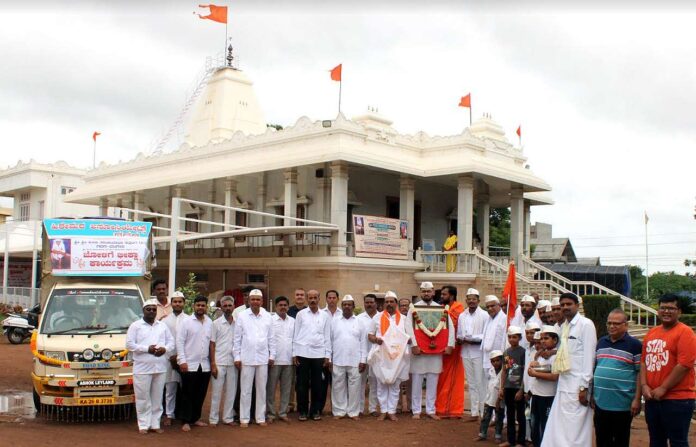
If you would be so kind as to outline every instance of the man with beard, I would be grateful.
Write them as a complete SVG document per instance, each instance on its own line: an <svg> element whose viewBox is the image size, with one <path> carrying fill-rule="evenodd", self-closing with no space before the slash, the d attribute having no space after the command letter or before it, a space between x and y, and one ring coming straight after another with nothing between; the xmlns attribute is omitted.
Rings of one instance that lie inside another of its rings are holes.
<svg viewBox="0 0 696 447"><path fill-rule="evenodd" d="M525 328L527 323L534 323L541 327L542 323L538 316L536 314L536 308L537 304L534 298L529 295L525 295L522 299L519 308L519 312L516 313L509 326L515 326L521 328ZM529 343L525 337L521 337L520 346L526 350L529 347Z"/></svg>
<svg viewBox="0 0 696 447"><path fill-rule="evenodd" d="M462 418L464 410L464 369L461 354L462 345L456 344L450 354L443 355L442 362L442 371L438 380L436 406L436 414L446 418ZM465 311L465 307L457 301L457 288L451 285L444 285L441 290L441 296L442 304L449 307L448 311L450 319L453 324L448 330L456 336L458 325L460 315Z"/></svg>
<svg viewBox="0 0 696 447"><path fill-rule="evenodd" d="M378 400L377 397L377 382L373 372L369 366L361 372L361 387L359 408L362 413L365 408L365 392L366 386L369 380L368 414L376 416ZM373 317L377 314L376 297L374 294L368 294L364 296L364 305L365 311L357 316L360 321L367 341L365 347L368 354L372 344L367 339L369 333L373 326Z"/></svg>
<svg viewBox="0 0 696 447"><path fill-rule="evenodd" d="M237 385L237 372L232 354L234 341L235 323L232 316L234 308L234 299L230 296L226 296L221 299L222 316L214 321L210 344L210 353L212 384L211 409L210 407L209 422L213 428L218 425L221 400L224 394L223 406L224 410L222 420L224 424L230 425L234 424L234 410L233 406Z"/></svg>
<svg viewBox="0 0 696 447"><path fill-rule="evenodd" d="M164 426L170 426L175 418L177 396L181 381L177 360L176 343L174 342L172 348L167 354L168 359L167 366L167 371L165 377L165 411L166 417L164 421ZM173 340L176 340L178 326L182 320L186 315L183 311L185 303L185 298L182 292L177 291L172 295L171 302L172 312L162 320L171 332Z"/></svg>
<svg viewBox="0 0 696 447"><path fill-rule="evenodd" d="M194 315L184 317L178 329L176 342L177 350L177 359L182 379L182 388L181 411L177 413L183 423L182 430L186 432L191 431L191 424L202 427L208 425L200 420L202 407L206 396L211 373L209 352L210 342L212 331L212 321L207 315L208 300L205 296L199 295L194 300Z"/></svg>

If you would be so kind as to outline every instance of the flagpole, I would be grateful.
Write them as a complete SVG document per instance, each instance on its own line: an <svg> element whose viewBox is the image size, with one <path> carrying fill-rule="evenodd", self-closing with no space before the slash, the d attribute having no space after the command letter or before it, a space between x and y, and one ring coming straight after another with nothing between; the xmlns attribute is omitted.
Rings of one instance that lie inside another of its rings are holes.
<svg viewBox="0 0 696 447"><path fill-rule="evenodd" d="M94 137L93 152L93 169L97 168L96 167L96 137Z"/></svg>
<svg viewBox="0 0 696 447"><path fill-rule="evenodd" d="M223 66L225 65L224 63L227 50L228 29L228 25L226 20L225 25L225 39L223 47L223 51L222 55L223 61Z"/></svg>
<svg viewBox="0 0 696 447"><path fill-rule="evenodd" d="M469 119L470 123L470 128L472 124L472 115L473 113L471 103L470 104L469 108L470 114L469 112L470 117L469 115L470 121Z"/></svg>
<svg viewBox="0 0 696 447"><path fill-rule="evenodd" d="M341 74L341 79L339 82L339 88L338 107L338 112L340 116L341 110L341 104L342 86L342 76Z"/></svg>
<svg viewBox="0 0 696 447"><path fill-rule="evenodd" d="M645 212L645 250L646 272L646 300L649 300L649 263L648 240L648 220L647 212Z"/></svg>

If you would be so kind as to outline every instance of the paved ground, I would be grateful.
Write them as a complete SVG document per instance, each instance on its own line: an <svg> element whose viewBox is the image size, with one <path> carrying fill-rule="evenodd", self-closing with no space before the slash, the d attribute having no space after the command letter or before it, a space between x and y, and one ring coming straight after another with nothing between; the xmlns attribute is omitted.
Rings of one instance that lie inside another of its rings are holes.
<svg viewBox="0 0 696 447"><path fill-rule="evenodd" d="M396 422L380 422L369 416L358 422L343 420L335 421L329 416L318 422L298 422L294 413L290 423L276 423L264 428L255 426L245 429L234 427L202 428L183 434L176 425L162 434L139 435L134 421L114 423L64 424L0 413L0 437L3 446L70 446L75 447L100 445L99 447L127 445L132 442L147 442L149 447L179 445L215 446L232 443L244 445L273 446L363 446L368 445L391 446L444 446L495 445L491 442L475 443L471 441L477 433L477 424L454 420L433 421L427 420L414 421L405 416ZM4 337L0 342L0 412L2 408L3 397L10 399L19 392L31 392L30 374L32 358L28 344L16 346L10 345ZM648 446L647 435L643 418L639 418L634 423L631 447Z"/></svg>

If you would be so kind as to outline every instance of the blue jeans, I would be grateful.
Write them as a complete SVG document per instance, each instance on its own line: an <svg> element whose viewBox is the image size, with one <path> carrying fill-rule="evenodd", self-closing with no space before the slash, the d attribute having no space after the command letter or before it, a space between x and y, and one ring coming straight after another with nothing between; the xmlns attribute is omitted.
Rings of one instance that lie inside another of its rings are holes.
<svg viewBox="0 0 696 447"><path fill-rule="evenodd" d="M667 400L657 401L651 400L646 402L645 407L645 417L649 432L650 443L650 447L667 447L668 439L670 447L688 447L688 434L695 403L694 399L685 399L683 400Z"/></svg>

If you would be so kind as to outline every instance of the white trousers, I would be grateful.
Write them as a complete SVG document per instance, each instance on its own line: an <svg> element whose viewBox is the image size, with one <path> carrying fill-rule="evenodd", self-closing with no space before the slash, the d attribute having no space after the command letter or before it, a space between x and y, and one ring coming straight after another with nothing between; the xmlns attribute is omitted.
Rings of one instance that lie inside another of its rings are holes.
<svg viewBox="0 0 696 447"><path fill-rule="evenodd" d="M212 386L211 404L209 418L209 423L214 425L219 422L220 404L222 400L223 406L223 414L222 419L223 423L229 423L233 422L235 413L234 410L234 402L237 389L238 369L233 365L217 365L218 373L216 378L211 376Z"/></svg>
<svg viewBox="0 0 696 447"><path fill-rule="evenodd" d="M346 414L350 417L354 417L359 415L359 404L360 402L359 395L361 387L361 376L358 367L333 365L332 370L332 393L331 397L332 407L332 414L335 416L345 416Z"/></svg>
<svg viewBox="0 0 696 447"><path fill-rule="evenodd" d="M552 405L543 437L541 447L555 447L559 446L570 447L591 447L593 444L593 410L588 406L583 406L579 401L578 392L569 393L569 392L558 391Z"/></svg>
<svg viewBox="0 0 696 447"><path fill-rule="evenodd" d="M369 413L376 412L378 403L377 390L377 379L368 366L361 375L361 387L359 407L361 412L363 412L365 407L365 393L366 387L369 381L368 411Z"/></svg>
<svg viewBox="0 0 696 447"><path fill-rule="evenodd" d="M439 373L427 373L423 374L411 373L412 387L412 393L411 406L413 414L420 414L422 410L422 385L424 377L426 381L426 414L432 415L436 413L435 405L437 394L437 386L439 375Z"/></svg>
<svg viewBox="0 0 696 447"><path fill-rule="evenodd" d="M138 426L139 430L160 429L160 421L163 411L162 404L165 379L165 373L156 373L152 374L133 374L133 380Z"/></svg>
<svg viewBox="0 0 696 447"><path fill-rule="evenodd" d="M470 411L472 416L475 417L483 414L483 407L485 399L485 394L487 390L483 366L482 365L482 357L476 358L463 358L463 363L465 371L466 381L468 385L469 396L471 405Z"/></svg>
<svg viewBox="0 0 696 447"><path fill-rule="evenodd" d="M240 385L240 423L249 423L252 392L252 388L255 387L256 393L255 419L257 423L265 422L266 404L266 392L268 369L268 365L242 365Z"/></svg>
<svg viewBox="0 0 696 447"><path fill-rule="evenodd" d="M377 386L378 401L379 403L381 413L395 414L400 393L400 388L401 380L397 380L392 384L385 384L376 380Z"/></svg>
<svg viewBox="0 0 696 447"><path fill-rule="evenodd" d="M176 399L177 391L179 386L179 382L166 382L165 385L165 413L168 418L173 419L175 418L176 404Z"/></svg>

